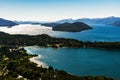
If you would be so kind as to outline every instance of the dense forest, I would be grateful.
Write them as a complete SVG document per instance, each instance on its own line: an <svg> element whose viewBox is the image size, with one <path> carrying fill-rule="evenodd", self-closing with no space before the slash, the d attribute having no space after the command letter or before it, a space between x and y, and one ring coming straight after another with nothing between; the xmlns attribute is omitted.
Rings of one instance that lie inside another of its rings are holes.
<svg viewBox="0 0 120 80"><path fill-rule="evenodd" d="M12 35L2 32L0 32L0 44L3 45L7 45L22 46L31 46L35 45L47 47L53 47L57 48L62 47L78 47L87 48L85 47L94 48L106 48L111 49L109 48L114 49L120 49L120 42L84 42L73 39L59 38L51 37L45 34L32 36L33 35Z"/></svg>
<svg viewBox="0 0 120 80"><path fill-rule="evenodd" d="M36 55L28 55L24 49L19 47L29 46L33 46L35 45L47 47L56 47L54 48L63 47L85 47L83 48L89 47L104 48L108 48L108 49L112 48L116 49L120 49L120 42L83 42L76 40L72 39L58 38L51 37L45 34L33 36L27 35L11 35L6 33L0 32L0 80L35 80L115 80L111 78L107 78L103 76L98 76L94 77L90 76L77 76L69 74L67 72L60 70L54 69L53 67L49 66L49 68L37 67L35 63L29 61L29 57L30 58L34 56L38 56Z"/></svg>

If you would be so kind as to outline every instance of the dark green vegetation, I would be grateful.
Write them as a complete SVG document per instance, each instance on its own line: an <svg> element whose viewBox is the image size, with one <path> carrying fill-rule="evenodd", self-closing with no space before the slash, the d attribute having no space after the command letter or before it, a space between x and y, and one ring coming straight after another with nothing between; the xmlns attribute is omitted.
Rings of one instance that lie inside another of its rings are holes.
<svg viewBox="0 0 120 80"><path fill-rule="evenodd" d="M73 39L58 38L52 37L51 37L45 34L33 36L27 35L10 35L3 32L0 32L0 44L2 45L6 45L21 46L31 46L35 45L47 47L82 47L87 48L85 47L96 48L106 48L110 49L108 48L114 49L112 48L116 49L120 49L120 42L84 42Z"/></svg>
<svg viewBox="0 0 120 80"><path fill-rule="evenodd" d="M18 25L18 24L12 21L8 20L7 20L0 18L0 26L6 26L10 27L13 26Z"/></svg>
<svg viewBox="0 0 120 80"><path fill-rule="evenodd" d="M52 28L52 30L57 31L62 31L75 32L79 32L85 30L91 29L93 28L84 23L80 22L76 22L74 23L67 23L59 24L56 26Z"/></svg>
<svg viewBox="0 0 120 80"><path fill-rule="evenodd" d="M82 77L71 75L64 71L59 70L55 69L52 67L51 66L48 68L37 67L35 63L30 62L29 59L30 58L38 55L28 55L24 49L19 47L22 46L32 46L34 45L50 47L88 47L105 48L111 48L120 49L120 42L83 42L76 40L72 39L58 38L54 38L44 34L42 35L31 36L27 35L11 35L1 32L0 33L0 80L24 80L24 78L25 78L29 80L113 80L112 78L108 78L101 76L94 77L90 76ZM20 79L19 76L22 76Z"/></svg>

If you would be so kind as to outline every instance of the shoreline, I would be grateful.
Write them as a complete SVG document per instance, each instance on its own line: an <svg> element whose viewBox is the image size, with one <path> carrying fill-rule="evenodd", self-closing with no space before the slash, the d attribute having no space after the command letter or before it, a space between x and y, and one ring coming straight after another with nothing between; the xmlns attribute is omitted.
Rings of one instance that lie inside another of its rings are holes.
<svg viewBox="0 0 120 80"><path fill-rule="evenodd" d="M37 67L48 68L48 66L44 63L43 62L38 60L40 57L41 59L41 55L36 56L31 58L29 58L29 61L37 64Z"/></svg>

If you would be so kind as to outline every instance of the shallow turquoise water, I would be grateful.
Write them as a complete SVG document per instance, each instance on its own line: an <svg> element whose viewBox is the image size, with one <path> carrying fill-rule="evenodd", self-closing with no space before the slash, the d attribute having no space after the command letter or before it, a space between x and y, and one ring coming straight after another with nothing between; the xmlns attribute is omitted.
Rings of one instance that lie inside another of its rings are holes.
<svg viewBox="0 0 120 80"><path fill-rule="evenodd" d="M39 60L45 63L49 66L53 66L55 68L60 70L64 70L72 74L79 75L79 76L94 75L92 76L101 75L115 78L120 79L120 50L113 50L103 49L87 48L57 48L59 49L51 48L46 48L38 47L32 46L34 47L25 47L25 49L29 52L27 53L34 54L38 54L42 56L43 57L39 59Z"/></svg>

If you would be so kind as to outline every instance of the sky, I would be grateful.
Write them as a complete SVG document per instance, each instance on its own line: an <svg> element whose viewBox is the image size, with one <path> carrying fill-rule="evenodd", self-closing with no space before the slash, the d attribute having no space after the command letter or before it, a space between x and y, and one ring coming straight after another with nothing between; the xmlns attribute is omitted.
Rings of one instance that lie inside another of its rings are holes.
<svg viewBox="0 0 120 80"><path fill-rule="evenodd" d="M102 17L115 16L120 17L120 0L0 0L0 18L2 18L12 20L32 21L54 21L62 19L66 19L73 18L71 19L86 18L95 18Z"/></svg>

